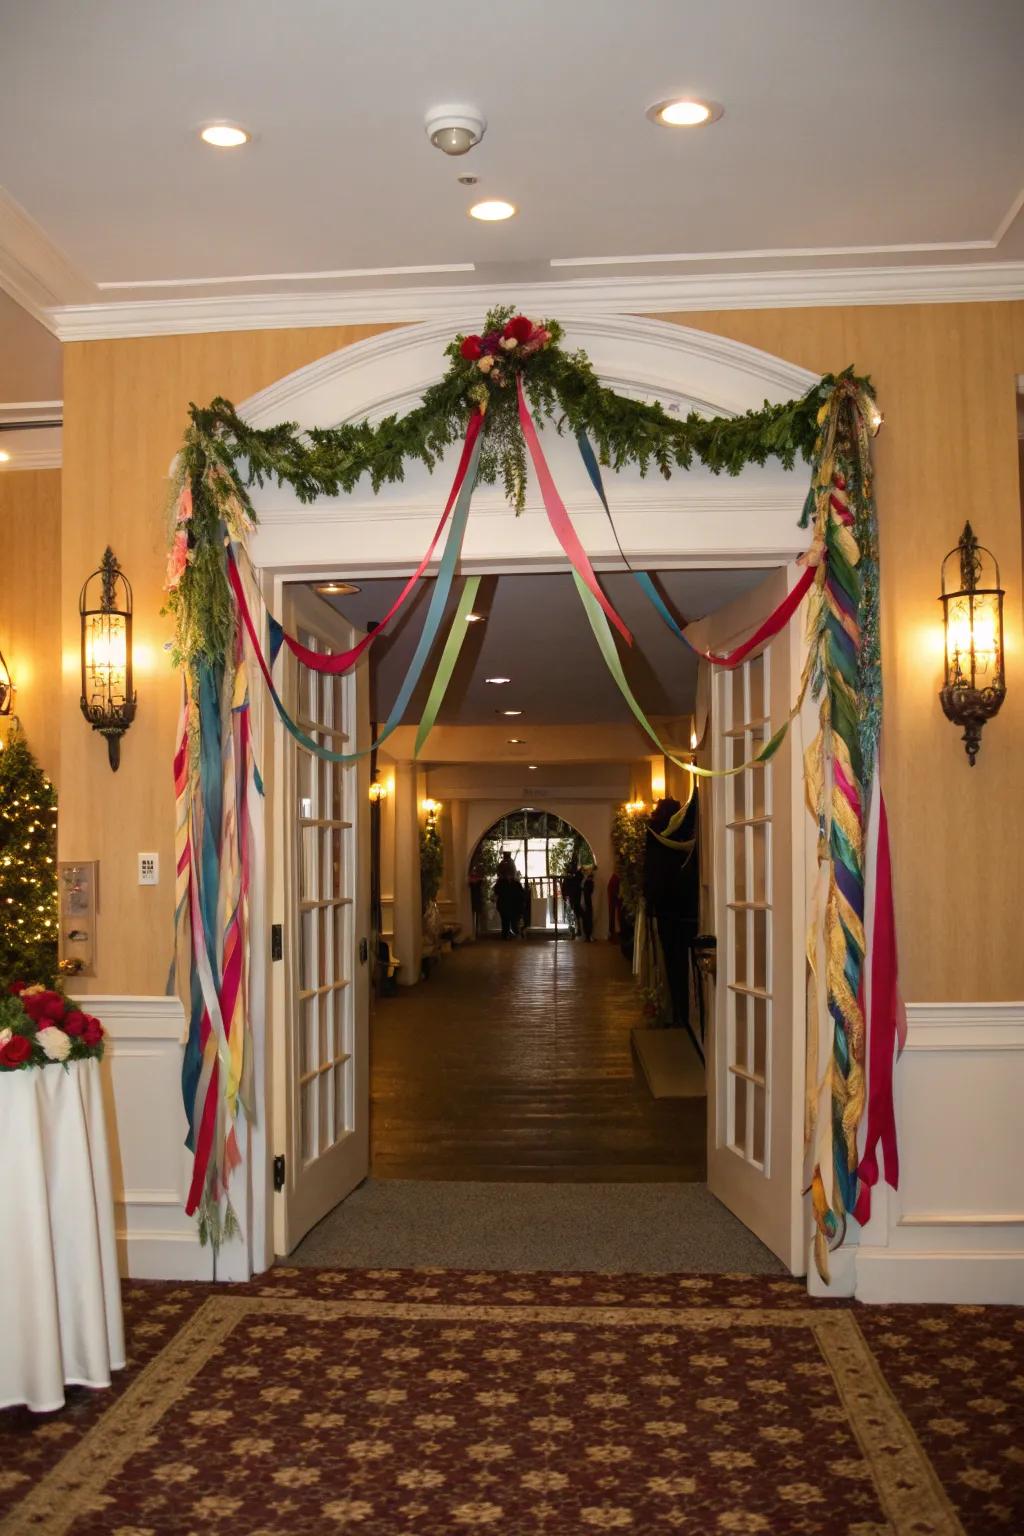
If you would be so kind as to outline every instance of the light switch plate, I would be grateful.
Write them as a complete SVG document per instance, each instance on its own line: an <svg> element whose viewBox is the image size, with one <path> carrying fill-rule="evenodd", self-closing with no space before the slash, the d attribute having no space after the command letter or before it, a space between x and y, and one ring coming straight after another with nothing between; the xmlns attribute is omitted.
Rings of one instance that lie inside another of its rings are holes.
<svg viewBox="0 0 1024 1536"><path fill-rule="evenodd" d="M157 853L138 853L138 885L157 885L159 881L159 857Z"/></svg>

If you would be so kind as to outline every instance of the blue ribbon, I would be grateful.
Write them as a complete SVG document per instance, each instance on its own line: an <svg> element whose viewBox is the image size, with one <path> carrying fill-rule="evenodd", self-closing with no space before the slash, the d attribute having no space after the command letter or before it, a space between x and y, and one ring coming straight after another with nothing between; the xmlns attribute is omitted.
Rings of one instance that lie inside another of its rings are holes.
<svg viewBox="0 0 1024 1536"><path fill-rule="evenodd" d="M652 577L647 572L631 571L633 577L649 599L659 615L677 637L698 654L673 616L654 584ZM583 462L591 482L600 499L614 531L611 514L597 457L585 431L581 429L575 436Z"/></svg>
<svg viewBox="0 0 1024 1536"><path fill-rule="evenodd" d="M378 749L399 726L440 630L464 540L471 500L477 477L483 441L482 431L477 437L463 483L458 496L422 632L407 673L388 717L376 741L365 749L350 753L339 753L322 746L300 729L288 713L275 686L268 681L269 690L277 712L285 727L297 742L322 760L347 765L362 759ZM278 622L270 617L272 658L280 649L283 633ZM230 548L227 557L238 567Z"/></svg>

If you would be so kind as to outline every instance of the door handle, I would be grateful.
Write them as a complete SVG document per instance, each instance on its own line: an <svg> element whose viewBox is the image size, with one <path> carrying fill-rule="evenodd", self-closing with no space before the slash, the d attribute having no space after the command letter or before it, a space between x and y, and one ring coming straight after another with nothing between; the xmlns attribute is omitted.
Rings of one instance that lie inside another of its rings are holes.
<svg viewBox="0 0 1024 1536"><path fill-rule="evenodd" d="M366 964L368 959L368 940L364 937L360 939L358 952L360 964Z"/></svg>

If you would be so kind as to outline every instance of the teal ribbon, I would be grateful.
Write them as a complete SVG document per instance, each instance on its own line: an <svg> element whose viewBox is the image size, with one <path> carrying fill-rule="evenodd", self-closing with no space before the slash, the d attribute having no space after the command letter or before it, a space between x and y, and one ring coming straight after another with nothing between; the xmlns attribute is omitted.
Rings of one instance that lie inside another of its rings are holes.
<svg viewBox="0 0 1024 1536"><path fill-rule="evenodd" d="M377 750L399 726L440 630L462 548L472 496L478 473L483 437L482 432L477 437L464 481L458 496L437 577L434 583L424 627L408 670L385 724L375 742L364 749L348 753L335 752L319 744L299 727L286 710L266 664L245 598L232 550L228 550L229 573L250 638L255 650L277 713L288 732L299 744L322 760L347 765L366 757Z"/></svg>

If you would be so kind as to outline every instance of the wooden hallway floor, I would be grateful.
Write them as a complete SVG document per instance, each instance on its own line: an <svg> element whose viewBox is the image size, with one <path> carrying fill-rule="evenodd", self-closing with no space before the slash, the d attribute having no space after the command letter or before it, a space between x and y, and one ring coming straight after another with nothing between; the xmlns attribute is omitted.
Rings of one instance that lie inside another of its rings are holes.
<svg viewBox="0 0 1024 1536"><path fill-rule="evenodd" d="M641 1022L641 1003L628 966L615 944L558 942L538 937L524 941L483 940L445 956L427 981L377 1002L372 1021L371 1169L375 1178L584 1182L699 1181L705 1178L705 1100L654 1100L631 1053L630 1028Z"/></svg>

